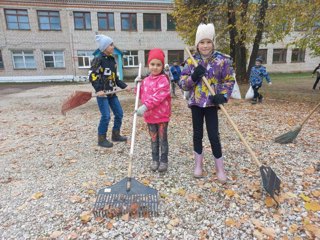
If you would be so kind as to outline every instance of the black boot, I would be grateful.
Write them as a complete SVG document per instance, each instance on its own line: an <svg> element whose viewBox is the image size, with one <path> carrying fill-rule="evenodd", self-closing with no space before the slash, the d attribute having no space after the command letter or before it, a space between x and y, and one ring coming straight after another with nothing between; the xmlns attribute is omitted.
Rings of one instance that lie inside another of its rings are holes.
<svg viewBox="0 0 320 240"><path fill-rule="evenodd" d="M120 135L120 130L113 130L112 133L112 141L116 142L120 142L127 141L127 138L123 136Z"/></svg>
<svg viewBox="0 0 320 240"><path fill-rule="evenodd" d="M251 102L253 104L257 104L257 98L253 98Z"/></svg>
<svg viewBox="0 0 320 240"><path fill-rule="evenodd" d="M104 135L98 135L98 145L102 147L109 148L111 148L113 145L113 143L108 141L106 138L106 134L102 134Z"/></svg>

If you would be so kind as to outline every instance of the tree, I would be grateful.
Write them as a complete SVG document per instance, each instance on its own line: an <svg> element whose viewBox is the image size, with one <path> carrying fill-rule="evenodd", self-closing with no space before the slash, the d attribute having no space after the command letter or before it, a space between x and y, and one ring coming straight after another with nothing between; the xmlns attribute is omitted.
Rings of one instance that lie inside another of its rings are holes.
<svg viewBox="0 0 320 240"><path fill-rule="evenodd" d="M243 0L232 1L230 0L219 1L211 0L203 0L199 1L193 0L176 0L173 15L176 21L177 30L186 43L192 45L194 40L197 27L200 22L214 22L215 26L220 26L216 29L217 35L217 44L216 48L230 55L234 60L237 78L241 82L246 82L252 67L258 54L259 46L262 44L274 43L290 36L289 45L304 48L310 48L314 55L320 55L320 36L319 32L320 22L320 0L308 1L292 1L276 0L272 1L264 0L255 1ZM294 26L298 25L304 30L298 34L294 31ZM249 55L249 63L247 67L247 55ZM251 53L249 54L249 49L251 49Z"/></svg>

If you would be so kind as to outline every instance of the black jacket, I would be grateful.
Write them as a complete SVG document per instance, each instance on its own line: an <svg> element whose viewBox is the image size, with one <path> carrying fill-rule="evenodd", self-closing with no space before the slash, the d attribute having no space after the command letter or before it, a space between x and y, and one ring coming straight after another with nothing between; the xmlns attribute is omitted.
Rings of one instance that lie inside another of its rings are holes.
<svg viewBox="0 0 320 240"><path fill-rule="evenodd" d="M89 79L96 92L101 91L115 91L117 86L123 89L127 87L127 84L122 81L118 79L117 72L117 68L115 60L113 56L111 55L108 56L103 53L99 56L93 59L89 73Z"/></svg>

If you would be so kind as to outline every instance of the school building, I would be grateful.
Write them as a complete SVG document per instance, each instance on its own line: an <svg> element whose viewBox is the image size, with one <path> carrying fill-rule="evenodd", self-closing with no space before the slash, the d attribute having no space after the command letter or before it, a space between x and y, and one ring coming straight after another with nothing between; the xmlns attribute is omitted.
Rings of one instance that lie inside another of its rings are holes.
<svg viewBox="0 0 320 240"><path fill-rule="evenodd" d="M88 71L93 52L97 49L95 38L95 34L104 34L113 38L116 47L114 53L118 66L118 74L120 79L133 78L137 75L140 61L144 68L142 73L147 73L146 62L149 50L155 47L162 48L166 56L166 62L171 63L175 60L182 62L188 55L184 52L185 45L175 30L175 24L170 14L173 9L173 0L138 0L132 1L116 0L1 0L0 8L0 82L31 82L54 81L83 81L87 79ZM320 58L311 58L308 51L287 48L285 42L261 47L260 54L264 59L269 72L312 71L316 65L320 62Z"/></svg>

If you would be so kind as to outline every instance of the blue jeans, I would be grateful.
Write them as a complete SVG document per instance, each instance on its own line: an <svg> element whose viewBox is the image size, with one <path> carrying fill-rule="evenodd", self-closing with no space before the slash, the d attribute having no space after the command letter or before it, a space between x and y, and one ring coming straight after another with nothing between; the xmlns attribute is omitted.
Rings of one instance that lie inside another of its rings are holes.
<svg viewBox="0 0 320 240"><path fill-rule="evenodd" d="M110 97L97 97L97 101L101 116L100 122L98 128L98 135L102 135L107 133L108 127L110 120L110 107L114 115L114 123L113 130L120 130L122 123L123 115L123 111L117 96L112 96Z"/></svg>

